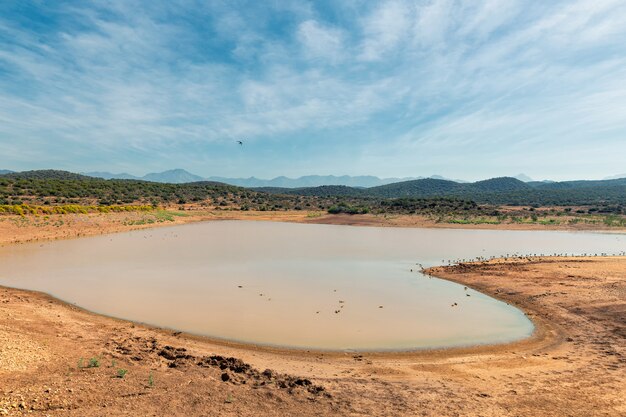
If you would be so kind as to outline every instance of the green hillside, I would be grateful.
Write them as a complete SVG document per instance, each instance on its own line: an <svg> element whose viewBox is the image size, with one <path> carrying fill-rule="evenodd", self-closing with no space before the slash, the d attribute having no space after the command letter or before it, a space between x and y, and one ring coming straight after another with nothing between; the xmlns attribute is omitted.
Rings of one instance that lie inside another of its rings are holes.
<svg viewBox="0 0 626 417"><path fill-rule="evenodd" d="M586 206L585 212L612 213L626 213L626 179L595 181L573 181L554 183L538 183L528 184L513 178L504 177L469 183L458 183L453 181L436 179L424 179L400 182L369 188L357 188L345 186L325 186L293 189L277 188L248 189L216 182L204 181L193 183L175 184L116 179L106 180L57 170L42 170L0 175L0 205L31 204L91 204L104 205L127 204L174 204L197 203L208 206L252 210L327 210L334 207L336 212L376 212L423 212L431 207L433 212L438 212L449 204L449 208L455 210L475 210L465 203L495 206ZM424 202L438 200L431 206Z"/></svg>
<svg viewBox="0 0 626 417"><path fill-rule="evenodd" d="M23 179L58 180L90 180L94 178L92 177L61 170L31 170L33 171L12 172L0 175L0 178Z"/></svg>
<svg viewBox="0 0 626 417"><path fill-rule="evenodd" d="M293 189L269 189L264 191L281 194L315 196L341 196L379 198L418 198L451 197L475 201L482 204L505 205L547 206L551 205L564 206L589 205L612 206L626 206L626 179L591 181L573 181L549 183L538 183L528 184L511 177L501 177L470 183L459 183L447 180L423 179L401 182L370 188L332 187L320 187Z"/></svg>

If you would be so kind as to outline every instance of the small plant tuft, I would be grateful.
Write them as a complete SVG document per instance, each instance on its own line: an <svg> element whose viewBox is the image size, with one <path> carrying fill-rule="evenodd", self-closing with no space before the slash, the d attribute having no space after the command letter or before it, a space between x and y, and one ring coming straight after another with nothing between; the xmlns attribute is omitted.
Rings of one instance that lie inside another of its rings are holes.
<svg viewBox="0 0 626 417"><path fill-rule="evenodd" d="M128 370L122 369L118 369L117 372L117 377L123 379L128 372Z"/></svg>

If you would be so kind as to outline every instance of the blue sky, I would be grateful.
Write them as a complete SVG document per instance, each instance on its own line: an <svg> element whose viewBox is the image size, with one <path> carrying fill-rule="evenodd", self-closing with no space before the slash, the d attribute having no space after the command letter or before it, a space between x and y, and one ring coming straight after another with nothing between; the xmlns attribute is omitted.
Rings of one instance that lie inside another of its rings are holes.
<svg viewBox="0 0 626 417"><path fill-rule="evenodd" d="M181 167L201 175L274 177L314 174L371 174L383 177L440 174L453 178L474 179L523 173L539 179L597 178L626 172L626 4L623 0L545 1L498 0L474 1L435 0L423 1L181 1L15 1L0 2L0 168L15 170L53 168L81 171L103 170L136 174Z"/></svg>

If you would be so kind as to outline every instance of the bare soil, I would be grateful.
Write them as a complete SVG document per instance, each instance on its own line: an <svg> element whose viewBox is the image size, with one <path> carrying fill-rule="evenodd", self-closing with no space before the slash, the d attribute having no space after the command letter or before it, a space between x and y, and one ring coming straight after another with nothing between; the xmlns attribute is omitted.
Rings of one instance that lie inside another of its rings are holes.
<svg viewBox="0 0 626 417"><path fill-rule="evenodd" d="M552 225L519 223L489 224L463 224L439 223L432 218L420 215L351 215L343 214L333 215L321 212L295 211L268 212L256 211L207 210L189 205L183 211L171 209L167 211L141 212L71 214L40 216L29 216L4 215L0 216L0 245L11 243L22 243L32 241L62 239L140 229L204 221L227 220L249 220L363 226L388 227L449 228L476 229L531 230L574 230L581 231L588 230L621 233L626 232L625 228L580 223L574 224L556 224Z"/></svg>
<svg viewBox="0 0 626 417"><path fill-rule="evenodd" d="M272 350L209 340L96 315L41 294L5 288L0 290L0 414L77 415L374 415L589 416L593 415L618 416L626 414L626 258L545 258L541 259L497 261L431 269L429 273L459 282L522 307L538 326L533 338L509 345L400 353L339 353ZM123 378L118 377L121 369L128 371Z"/></svg>
<svg viewBox="0 0 626 417"><path fill-rule="evenodd" d="M388 353L339 353L272 349L217 341L97 315L39 293L0 287L0 415L83 416L151 415L212 416L336 416L626 416L626 257L597 258L541 258L500 260L429 269L427 273L452 280L515 305L525 311L537 326L533 337L513 344L441 350ZM23 225L20 233L6 238L6 222L0 222L3 242L58 238L100 233L102 225L109 225L107 231L131 229L126 218L85 216L64 227ZM308 221L306 215L297 214L282 220ZM186 216L166 224L189 221Z"/></svg>

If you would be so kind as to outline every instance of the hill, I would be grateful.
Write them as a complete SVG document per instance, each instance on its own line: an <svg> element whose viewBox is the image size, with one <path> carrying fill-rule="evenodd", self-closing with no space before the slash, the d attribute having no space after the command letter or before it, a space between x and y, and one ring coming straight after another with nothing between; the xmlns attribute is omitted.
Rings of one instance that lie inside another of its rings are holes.
<svg viewBox="0 0 626 417"><path fill-rule="evenodd" d="M391 198L410 197L422 198L427 197L451 195L463 188L463 185L453 181L447 180L428 178L430 179L421 179L390 184L367 189L363 194L379 197Z"/></svg>
<svg viewBox="0 0 626 417"><path fill-rule="evenodd" d="M7 170L0 170L0 175L9 174L14 172L15 171Z"/></svg>
<svg viewBox="0 0 626 417"><path fill-rule="evenodd" d="M525 190L531 189L531 187L521 180L510 177L501 177L480 181L462 186L463 188L470 190L475 190L485 192L507 192Z"/></svg>
<svg viewBox="0 0 626 417"><path fill-rule="evenodd" d="M349 187L336 188L322 187L291 189L265 189L264 191L274 193L313 196L340 196L382 198L417 198L450 197L471 200L483 204L506 205L562 205L626 205L626 179L590 181L540 182L525 183L517 179L509 177L503 177L470 183L459 183L445 180L429 179L422 179L402 182L364 189Z"/></svg>
<svg viewBox="0 0 626 417"><path fill-rule="evenodd" d="M29 179L52 180L79 180L77 181L93 179L93 178L88 176L60 170L33 170L31 171L15 172L11 172L0 176L5 178L20 179Z"/></svg>
<svg viewBox="0 0 626 417"><path fill-rule="evenodd" d="M395 213L404 214L415 213L445 215L452 213L472 214L477 215L483 213L483 208L477 206L474 202L457 199L380 199L343 196L339 197L329 194L338 194L340 189L353 190L349 187L320 187L328 196L279 195L208 181L180 184L170 184L133 180L101 179L60 171L37 171L17 175L11 174L0 176L0 213L12 213L19 214L34 207L77 207L76 205L90 208L113 205L124 207L136 206L183 205L189 203L215 210L246 210L267 211L298 210L318 210L341 213Z"/></svg>

